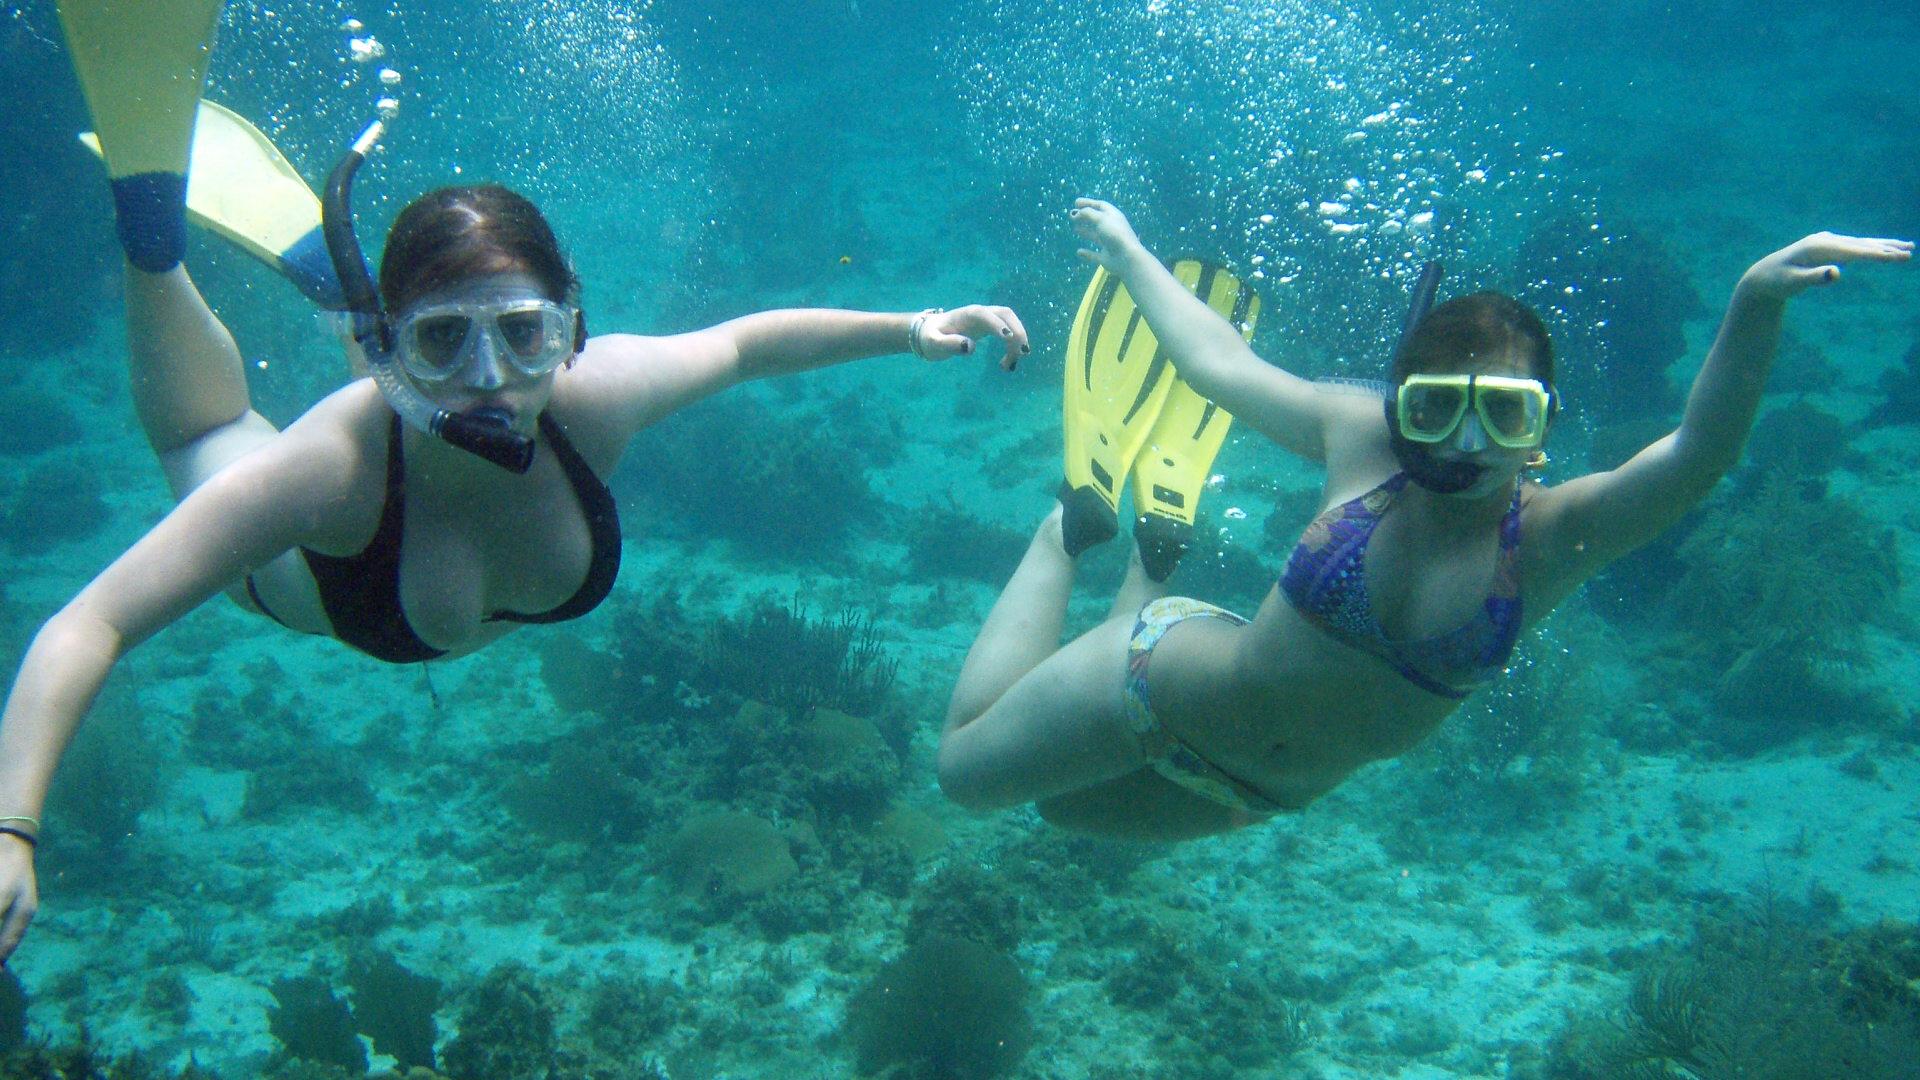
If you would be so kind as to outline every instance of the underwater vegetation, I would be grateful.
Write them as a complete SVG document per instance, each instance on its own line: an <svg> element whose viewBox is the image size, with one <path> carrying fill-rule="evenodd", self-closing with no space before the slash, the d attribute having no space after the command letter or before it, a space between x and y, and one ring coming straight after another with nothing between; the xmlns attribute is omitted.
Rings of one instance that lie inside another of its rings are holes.
<svg viewBox="0 0 1920 1080"><path fill-rule="evenodd" d="M291 1057L340 1067L357 1076L367 1070L367 1055L358 1035L367 1035L377 1052L395 1057L402 1067L433 1067L437 1026L433 1015L439 1003L440 982L406 970L388 953L377 951L354 958L348 965L347 983L352 1005L339 997L321 970L278 980L269 988L277 1004L269 1011L269 1030Z"/></svg>
<svg viewBox="0 0 1920 1080"><path fill-rule="evenodd" d="M48 817L60 823L61 842L42 851L39 857L55 871L76 874L92 880L101 875L123 876L126 868L117 864L125 839L133 834L139 815L157 802L161 788L154 764L163 758L132 690L109 684L98 699L88 723L82 727L62 759L58 781L48 795Z"/></svg>
<svg viewBox="0 0 1920 1080"><path fill-rule="evenodd" d="M1681 388L1668 377L1668 367L1686 353L1685 323L1707 312L1685 269L1659 241L1626 224L1597 231L1588 216L1567 215L1536 224L1520 247L1514 266L1518 298L1540 312L1552 331L1558 366L1556 379L1569 406L1601 424L1672 415L1681 403Z"/></svg>
<svg viewBox="0 0 1920 1080"><path fill-rule="evenodd" d="M812 618L797 599L784 605L763 597L744 616L715 623L701 651L699 671L704 683L744 698L760 700L796 712L825 707L860 715L872 715L885 700L894 683L899 665L885 654L868 616L848 609L833 617Z"/></svg>
<svg viewBox="0 0 1920 1080"><path fill-rule="evenodd" d="M622 469L612 483L622 502L637 501L647 508L646 519L692 538L727 538L739 553L748 557L803 558L814 564L862 527L877 521L884 502L870 485L865 470L893 445L846 421L849 414L831 409L821 416L796 415L796 409L772 408L746 393L735 393L687 408L637 435L628 456L645 467Z"/></svg>
<svg viewBox="0 0 1920 1080"><path fill-rule="evenodd" d="M26 1045L26 1019L27 996L18 978L11 970L0 968L0 1054Z"/></svg>
<svg viewBox="0 0 1920 1080"><path fill-rule="evenodd" d="M1845 422L1831 413L1802 399L1796 399L1788 405L1769 411L1757 421L1747 447L1748 465L1735 475L1740 489L1750 489L1771 474L1779 473L1796 480L1811 482L1821 481L1841 464L1848 450L1851 433Z"/></svg>
<svg viewBox="0 0 1920 1080"><path fill-rule="evenodd" d="M1193 1076L1224 1079L1258 1074L1312 1043L1313 1033L1307 1009L1284 998L1279 987L1289 982L1289 975L1266 964L1238 958L1211 939L1192 940L1172 928L1148 918L1130 920L1131 957L1110 968L1104 982L1108 998L1118 1006L1158 1022L1155 1041L1167 1048L1163 1060L1192 1061Z"/></svg>
<svg viewBox="0 0 1920 1080"><path fill-rule="evenodd" d="M549 1080L557 1046L554 1006L528 969L513 962L496 967L467 997L457 1021L458 1033L449 1043L444 1053L444 1071L454 1080Z"/></svg>
<svg viewBox="0 0 1920 1080"><path fill-rule="evenodd" d="M1882 372L1877 387L1885 396L1883 401L1872 410L1865 421L1867 427L1920 424L1920 341L1916 341L1905 353L1899 368Z"/></svg>
<svg viewBox="0 0 1920 1080"><path fill-rule="evenodd" d="M1872 721L1893 707L1869 694L1855 668L1865 659L1863 626L1897 623L1900 582L1895 534L1850 500L1809 486L1784 470L1773 469L1716 500L1677 553L1685 568L1667 599L1669 615L1684 637L1666 641L1651 660L1679 685L1698 687L1712 708L1694 730L1728 752L1750 754L1843 719Z"/></svg>
<svg viewBox="0 0 1920 1080"><path fill-rule="evenodd" d="M986 1080L1006 1074L1024 1057L1032 1041L1032 1024L1026 1008L1028 986L1015 961L1005 953L971 939L932 932L912 944L901 957L888 964L848 1003L844 1028L855 1046L859 1071L899 1080Z"/></svg>
<svg viewBox="0 0 1920 1080"><path fill-rule="evenodd" d="M1734 1080L1797 1080L1809 1077L1872 1077L1890 1080L1920 1076L1920 999L1913 980L1920 975L1920 926L1887 923L1862 930L1837 931L1811 905L1792 903L1764 890L1741 901L1722 899L1699 921L1686 945L1665 948L1646 958L1617 1018L1578 1016L1557 1039L1549 1059L1532 1080Z"/></svg>
<svg viewBox="0 0 1920 1080"><path fill-rule="evenodd" d="M971 517L952 504L931 504L904 513L906 523L901 535L907 547L909 572L917 579L948 577L972 580L996 586L1003 584L1023 557L1030 542L1030 535L998 523Z"/></svg>
<svg viewBox="0 0 1920 1080"><path fill-rule="evenodd" d="M73 458L62 456L34 465L12 489L0 507L0 543L15 551L33 550L91 536L109 521L109 513L98 471Z"/></svg>
<svg viewBox="0 0 1920 1080"><path fill-rule="evenodd" d="M77 443L83 437L83 430L77 418L58 398L37 390L15 387L0 397L0 457L18 457L39 454Z"/></svg>

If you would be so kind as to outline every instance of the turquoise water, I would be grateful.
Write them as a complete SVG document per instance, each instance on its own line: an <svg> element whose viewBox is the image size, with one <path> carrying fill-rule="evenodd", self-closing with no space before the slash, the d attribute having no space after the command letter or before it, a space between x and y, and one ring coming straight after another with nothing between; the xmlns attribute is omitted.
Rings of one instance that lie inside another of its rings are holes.
<svg viewBox="0 0 1920 1080"><path fill-rule="evenodd" d="M1060 350L1086 277L1063 213L1077 193L1119 203L1156 253L1224 258L1263 292L1260 352L1308 376L1375 376L1420 262L1445 260L1449 292L1501 287L1537 305L1554 328L1567 403L1548 482L1609 466L1669 428L1741 269L1809 231L1920 235L1920 19L1907 4L1497 4L1141 3L483 3L375 8L301 1L225 12L207 94L256 121L315 184L384 92L401 102L391 137L356 189L368 240L415 194L442 183L498 178L545 208L579 269L594 330L671 334L765 307L1014 305L1036 341L1020 371L886 358L731 391L641 435L615 479L628 541L615 598L585 621L521 632L463 660L397 669L209 603L125 659L62 767L38 863L43 911L0 982L0 1049L24 1039L231 1077L354 1075L428 1063L449 1077L978 1077L1912 1076L1920 1073L1920 746L1912 479L1920 464L1920 275L1868 267L1797 303L1748 459L1698 513L1585 589L1527 642L1514 671L1415 753L1365 771L1299 816L1182 847L1120 845L1051 831L1027 810L975 817L943 803L932 779L934 737L959 660L1058 480ZM0 353L0 649L14 662L36 627L170 506L126 396L118 260L104 178L72 136L88 124L49 2L0 8L5 85ZM1318 499L1318 471L1236 430L1181 589L1250 611ZM214 239L195 236L187 264L253 364L255 404L284 424L346 376L296 292ZM1115 550L1089 560L1070 622L1096 621L1121 567ZM356 64L347 19L385 55ZM0 1075L48 1075L23 1049Z"/></svg>

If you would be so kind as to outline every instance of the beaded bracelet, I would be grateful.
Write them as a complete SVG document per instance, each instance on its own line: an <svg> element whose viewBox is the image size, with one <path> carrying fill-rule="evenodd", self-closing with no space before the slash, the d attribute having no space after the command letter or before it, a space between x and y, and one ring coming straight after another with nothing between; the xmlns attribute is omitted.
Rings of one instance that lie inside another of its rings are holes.
<svg viewBox="0 0 1920 1080"><path fill-rule="evenodd" d="M917 314L909 325L908 342L910 352L915 356L923 360L931 359L924 352L921 340L921 331L925 322L929 317L944 313L944 308L928 308Z"/></svg>
<svg viewBox="0 0 1920 1080"><path fill-rule="evenodd" d="M0 834L14 836L26 843L31 848L37 848L37 839L35 835L24 830L8 826L0 826Z"/></svg>

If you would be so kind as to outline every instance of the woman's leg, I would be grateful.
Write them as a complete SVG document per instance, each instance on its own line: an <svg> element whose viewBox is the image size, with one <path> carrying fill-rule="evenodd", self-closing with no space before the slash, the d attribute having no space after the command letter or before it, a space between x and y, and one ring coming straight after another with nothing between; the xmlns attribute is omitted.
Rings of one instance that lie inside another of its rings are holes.
<svg viewBox="0 0 1920 1080"><path fill-rule="evenodd" d="M128 265L126 294L132 394L138 417L177 497L182 497L227 463L274 437L273 425L252 411L242 358L229 332L212 313L181 265L160 273L149 273Z"/></svg>
<svg viewBox="0 0 1920 1080"><path fill-rule="evenodd" d="M1137 545L1129 545L1130 553L1127 572L1110 608L1108 619L1133 618L1151 601L1168 595L1169 590L1164 582L1156 582L1145 571Z"/></svg>
<svg viewBox="0 0 1920 1080"><path fill-rule="evenodd" d="M213 315L182 265L156 274L128 265L126 271L132 396L140 420L175 497L183 498L229 463L276 437L273 424L251 409L242 358L227 328ZM251 579L256 590L273 608L273 616L288 625L316 632L327 625L313 579L298 552L289 552L256 569ZM263 613L244 581L227 588L228 597L244 609Z"/></svg>
<svg viewBox="0 0 1920 1080"><path fill-rule="evenodd" d="M986 618L966 658L952 694L944 729L948 733L980 717L1017 681L1059 649L1067 605L1072 589L1078 560L1066 554L1061 537L1062 510L1057 504L1038 528L1023 559Z"/></svg>
<svg viewBox="0 0 1920 1080"><path fill-rule="evenodd" d="M1130 723L1125 692L1128 641L1132 619L1107 621L1048 656L1019 676L978 718L953 720L942 734L938 760L939 782L950 799L969 808L992 809L1045 799L1086 788L1132 772L1147 764L1146 748Z"/></svg>

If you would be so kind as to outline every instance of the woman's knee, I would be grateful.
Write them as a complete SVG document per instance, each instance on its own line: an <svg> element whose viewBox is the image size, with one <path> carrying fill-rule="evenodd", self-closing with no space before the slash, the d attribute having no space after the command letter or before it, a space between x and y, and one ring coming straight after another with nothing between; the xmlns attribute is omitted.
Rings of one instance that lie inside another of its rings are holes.
<svg viewBox="0 0 1920 1080"><path fill-rule="evenodd" d="M954 740L949 736L943 738L937 755L936 770L937 781L944 796L950 801L966 809L980 811L995 809L995 805L987 799L984 787L979 783L978 772L965 758L964 753L954 747Z"/></svg>
<svg viewBox="0 0 1920 1080"><path fill-rule="evenodd" d="M248 411L235 418L203 432L181 445L166 449L156 448L160 466L177 500L183 498L228 464L272 440L278 433L271 423L255 412Z"/></svg>

